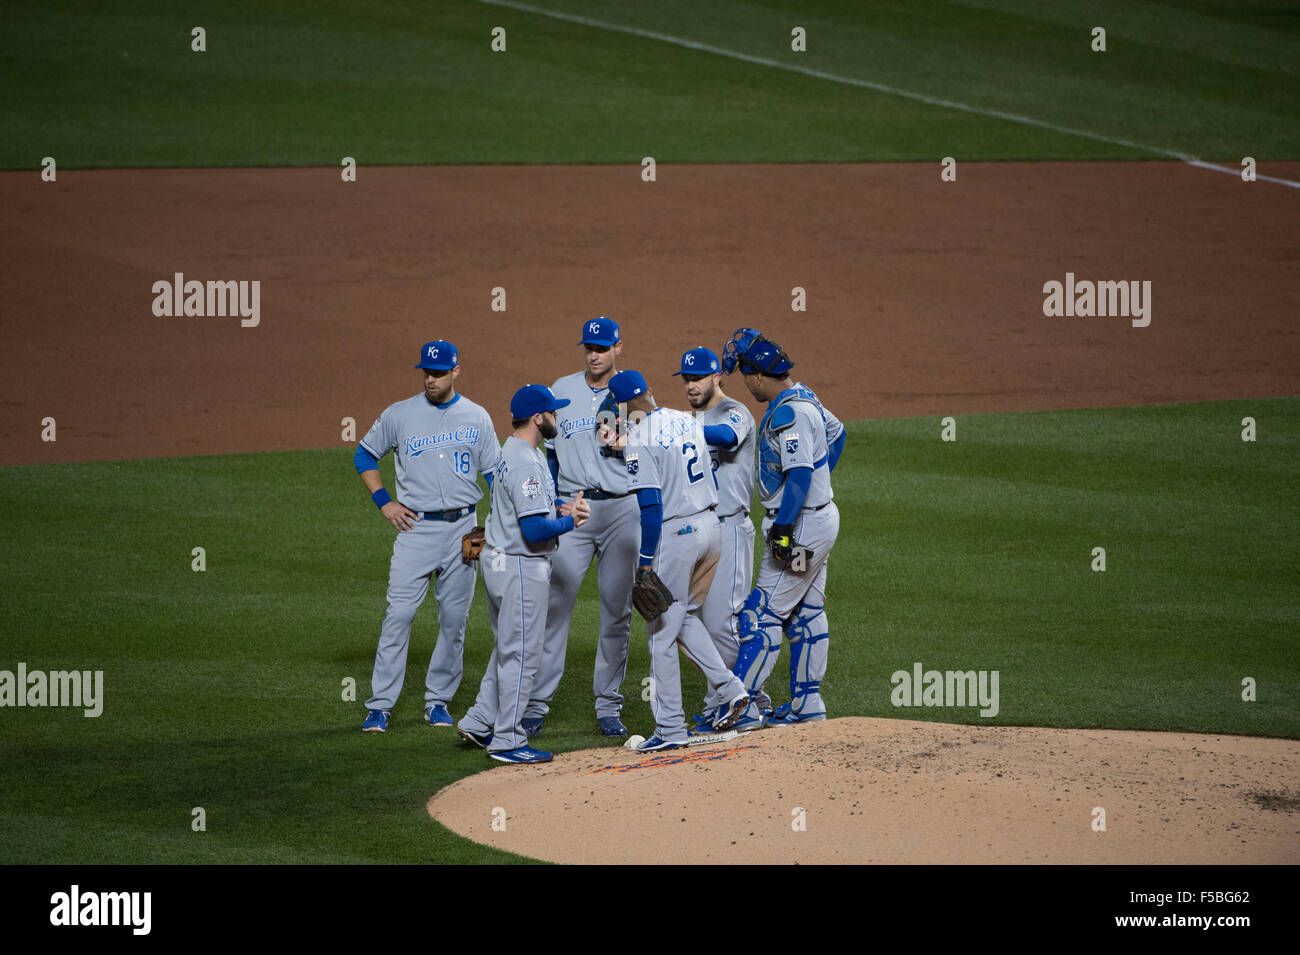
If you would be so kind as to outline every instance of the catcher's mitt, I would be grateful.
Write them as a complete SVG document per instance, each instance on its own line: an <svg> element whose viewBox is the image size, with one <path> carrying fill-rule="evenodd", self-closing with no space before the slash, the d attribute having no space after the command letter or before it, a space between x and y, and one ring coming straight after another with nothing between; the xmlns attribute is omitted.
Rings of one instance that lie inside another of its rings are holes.
<svg viewBox="0 0 1300 955"><path fill-rule="evenodd" d="M647 622L652 622L665 612L675 598L651 567L639 567L635 574L632 598L635 608Z"/></svg>
<svg viewBox="0 0 1300 955"><path fill-rule="evenodd" d="M804 563L812 557L813 552L794 541L793 534L793 525L774 525L770 529L768 535L768 544L774 558L778 561L784 563L789 563L800 557Z"/></svg>
<svg viewBox="0 0 1300 955"><path fill-rule="evenodd" d="M485 544L485 526L476 526L468 533L462 536L462 559L467 565L478 559Z"/></svg>
<svg viewBox="0 0 1300 955"><path fill-rule="evenodd" d="M774 558L782 562L789 562L793 554L793 525L787 525L772 524L768 534L768 543Z"/></svg>

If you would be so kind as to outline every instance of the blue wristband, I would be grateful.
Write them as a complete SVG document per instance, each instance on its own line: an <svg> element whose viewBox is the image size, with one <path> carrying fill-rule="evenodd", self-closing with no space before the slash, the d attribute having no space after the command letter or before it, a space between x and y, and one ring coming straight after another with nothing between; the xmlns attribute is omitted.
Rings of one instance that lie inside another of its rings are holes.
<svg viewBox="0 0 1300 955"><path fill-rule="evenodd" d="M386 504L391 502L391 498L385 488L381 487L370 496L378 508L382 509Z"/></svg>

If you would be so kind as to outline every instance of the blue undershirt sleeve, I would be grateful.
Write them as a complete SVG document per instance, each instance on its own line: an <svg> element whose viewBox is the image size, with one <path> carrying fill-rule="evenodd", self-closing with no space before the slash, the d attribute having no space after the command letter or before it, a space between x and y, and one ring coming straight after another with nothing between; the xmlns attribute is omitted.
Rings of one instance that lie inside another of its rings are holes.
<svg viewBox="0 0 1300 955"><path fill-rule="evenodd" d="M538 544L572 530L574 526L574 517L551 518L541 514L536 514L522 518L519 523L521 532L526 540L532 544Z"/></svg>
<svg viewBox="0 0 1300 955"><path fill-rule="evenodd" d="M360 474L370 470L378 470L378 460L366 450L364 446L359 444L354 454L354 464L359 475Z"/></svg>
<svg viewBox="0 0 1300 955"><path fill-rule="evenodd" d="M661 535L663 514L661 496L659 490L654 488L644 488L637 491L637 498L640 506L641 544L639 559L639 566L648 567L652 565Z"/></svg>
<svg viewBox="0 0 1300 955"><path fill-rule="evenodd" d="M842 431L840 435L828 449L828 469L833 472L833 471L845 445L846 431Z"/></svg>
<svg viewBox="0 0 1300 955"><path fill-rule="evenodd" d="M793 525L809 492L813 469L806 467L799 467L786 472L782 502L773 523L780 525Z"/></svg>
<svg viewBox="0 0 1300 955"><path fill-rule="evenodd" d="M707 443L712 446L728 449L734 448L738 443L736 433L728 424L706 425L703 429Z"/></svg>

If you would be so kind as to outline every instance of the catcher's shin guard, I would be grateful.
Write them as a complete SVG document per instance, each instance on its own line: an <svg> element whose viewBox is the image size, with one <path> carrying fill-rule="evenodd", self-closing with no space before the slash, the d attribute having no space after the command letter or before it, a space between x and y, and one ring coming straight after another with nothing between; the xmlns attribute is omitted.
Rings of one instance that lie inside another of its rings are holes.
<svg viewBox="0 0 1300 955"><path fill-rule="evenodd" d="M769 607L768 596L762 589L755 588L750 593L737 617L737 626L739 637L738 659L733 672L744 684L746 689L752 693L760 691L774 667L781 643L782 621Z"/></svg>
<svg viewBox="0 0 1300 955"><path fill-rule="evenodd" d="M820 684L827 667L829 640L828 624L823 606L802 604L789 629L791 645L790 674L791 712L796 717L805 719L825 714L825 706L820 696Z"/></svg>

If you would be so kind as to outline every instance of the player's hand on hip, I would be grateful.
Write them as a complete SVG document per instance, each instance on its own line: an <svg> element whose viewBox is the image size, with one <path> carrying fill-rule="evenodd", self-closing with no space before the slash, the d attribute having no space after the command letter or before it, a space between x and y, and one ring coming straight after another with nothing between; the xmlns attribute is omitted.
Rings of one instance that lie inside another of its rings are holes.
<svg viewBox="0 0 1300 955"><path fill-rule="evenodd" d="M400 532L411 529L417 519L417 514L396 501L390 501L381 508L382 515Z"/></svg>
<svg viewBox="0 0 1300 955"><path fill-rule="evenodd" d="M589 502L583 499L583 491L578 491L575 495L574 500L566 505L569 510L569 514L574 517L575 528L580 527L590 518L590 507Z"/></svg>

